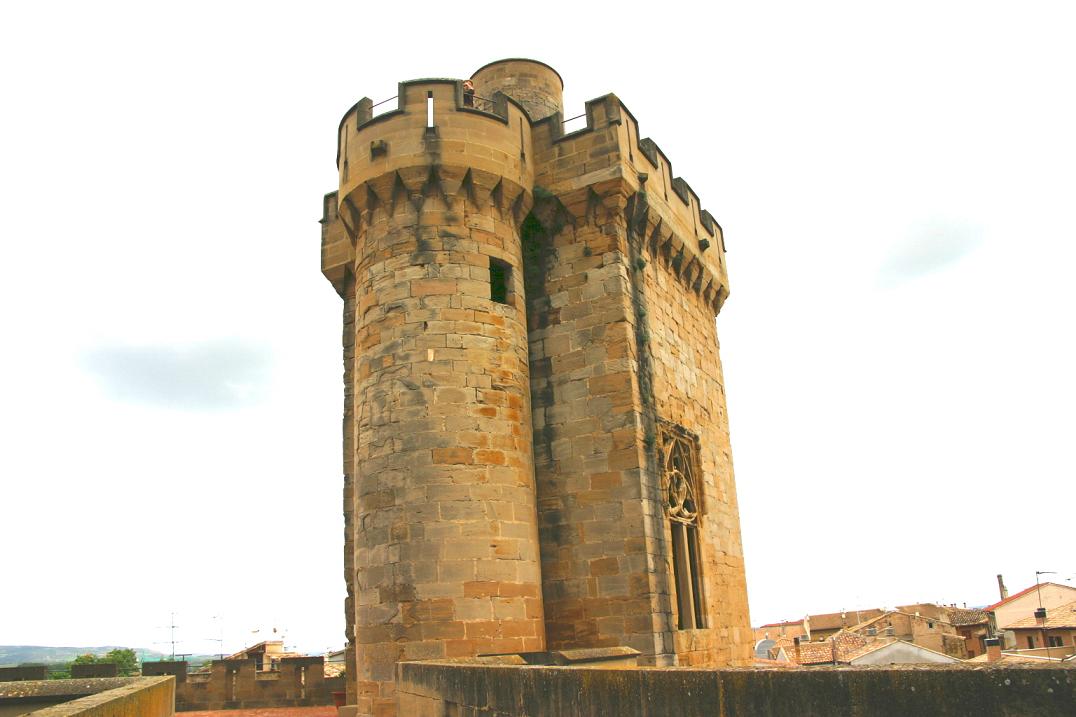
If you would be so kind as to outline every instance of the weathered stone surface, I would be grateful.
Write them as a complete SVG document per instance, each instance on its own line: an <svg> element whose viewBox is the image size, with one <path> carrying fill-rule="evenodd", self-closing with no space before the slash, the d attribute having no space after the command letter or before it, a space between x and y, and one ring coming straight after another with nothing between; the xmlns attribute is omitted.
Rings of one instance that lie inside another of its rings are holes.
<svg viewBox="0 0 1076 717"><path fill-rule="evenodd" d="M477 714L510 717L552 717L562 715L581 717L630 717L744 715L755 717L832 717L904 717L911 714L944 717L1057 717L1071 715L1076 698L1076 668L1055 666L1006 667L922 666L815 668L808 670L771 669L631 668L608 670L574 667L534 667L500 664L400 663L398 677L401 713L409 715Z"/></svg>
<svg viewBox="0 0 1076 717"><path fill-rule="evenodd" d="M469 100L456 80L401 82L397 108L374 118L365 99L341 120L338 138L339 191L325 198L322 237L323 271L344 299L344 486L348 699L363 714L392 714L397 700L393 665L400 659L438 659L559 649L632 648L642 664L739 665L750 660L751 638L715 316L728 292L722 231L654 143L640 137L637 121L613 94L587 102L587 128L563 134L560 75L541 62L509 60L487 65L474 74L476 98ZM691 629L680 629L670 523L665 511L664 462L655 427L673 423L699 445L699 501L695 612Z"/></svg>
<svg viewBox="0 0 1076 717"><path fill-rule="evenodd" d="M0 682L0 714L30 714L43 717L113 717L119 715L138 715L142 717L169 717L174 714L175 694L175 680L169 676L152 677L94 678L34 681Z"/></svg>
<svg viewBox="0 0 1076 717"><path fill-rule="evenodd" d="M325 677L323 656L281 657L277 669L259 671L254 658L213 660L209 672L186 673L186 662L143 663L143 675L155 673L175 675L177 682L175 698L177 709L181 711L296 707L333 704L333 693L345 691L344 677Z"/></svg>
<svg viewBox="0 0 1076 717"><path fill-rule="evenodd" d="M114 663L92 663L88 664L71 664L71 678L106 678L118 676L118 665Z"/></svg>

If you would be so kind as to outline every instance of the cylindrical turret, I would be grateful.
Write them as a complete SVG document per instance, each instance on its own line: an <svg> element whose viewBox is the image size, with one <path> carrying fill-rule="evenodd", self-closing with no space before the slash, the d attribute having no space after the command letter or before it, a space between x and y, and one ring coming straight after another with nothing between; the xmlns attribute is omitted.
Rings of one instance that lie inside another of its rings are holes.
<svg viewBox="0 0 1076 717"><path fill-rule="evenodd" d="M519 224L531 208L530 123L509 103L503 118L460 105L460 83L433 80L402 83L398 110L371 120L361 105L341 123L339 212L354 245L354 360L349 374L355 405L353 425L344 427L354 438L351 545L353 606L355 670L348 673L349 693L364 714L389 714L393 710L395 662L404 659L447 658L545 649L533 469L527 334Z"/></svg>
<svg viewBox="0 0 1076 717"><path fill-rule="evenodd" d="M534 60L514 58L496 61L488 64L476 71L472 76L476 92L479 96L490 97L497 91L502 92L518 102L526 109L532 121L540 120L556 112L563 113L563 82L559 74L552 67Z"/></svg>

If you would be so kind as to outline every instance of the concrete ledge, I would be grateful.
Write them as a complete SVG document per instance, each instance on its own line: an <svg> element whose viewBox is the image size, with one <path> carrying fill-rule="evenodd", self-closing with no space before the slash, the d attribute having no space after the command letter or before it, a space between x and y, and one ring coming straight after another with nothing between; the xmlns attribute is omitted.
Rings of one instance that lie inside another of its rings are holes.
<svg viewBox="0 0 1076 717"><path fill-rule="evenodd" d="M169 676L158 677L97 678L0 683L0 708L11 706L26 705L32 710L43 702L47 701L55 703L26 713L35 717L159 717L171 717L174 713L175 680Z"/></svg>
<svg viewBox="0 0 1076 717"><path fill-rule="evenodd" d="M1052 665L1011 667L947 665L884 667L828 667L794 670L760 668L720 669L684 668L612 668L488 665L436 662L402 662L396 667L400 713L420 717L491 712L501 716L553 717L562 715L630 717L744 715L755 717L814 716L890 717L919 716L1036 717L1072 716L1076 700L1076 668Z"/></svg>
<svg viewBox="0 0 1076 717"><path fill-rule="evenodd" d="M640 652L631 647L621 646L619 647L593 648L584 648L561 650L551 652L553 664L560 665L585 665L612 664L626 666L636 666Z"/></svg>

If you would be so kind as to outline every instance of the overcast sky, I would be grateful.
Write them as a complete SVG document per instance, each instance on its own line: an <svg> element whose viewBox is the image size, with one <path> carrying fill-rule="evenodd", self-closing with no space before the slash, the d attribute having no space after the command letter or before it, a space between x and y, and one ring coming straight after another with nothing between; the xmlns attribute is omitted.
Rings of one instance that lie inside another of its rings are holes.
<svg viewBox="0 0 1076 717"><path fill-rule="evenodd" d="M335 188L335 131L340 117L359 97L391 98L400 80L432 76L464 77L495 58L529 55L555 66L566 80L566 115L580 114L584 100L615 91L725 229L732 294L719 318L753 623L818 612L922 601L990 604L1000 571L1013 591L1034 582L1034 570L1076 571L1074 268L1076 264L1075 11L1070 2L961 2L888 3L586 4L302 3L285 12L268 3L5 3L0 11L0 289L3 347L0 357L0 546L0 644L130 645L166 651L172 610L180 652L232 651L277 629L297 648L314 652L343 645L340 300L318 270L321 196Z"/></svg>

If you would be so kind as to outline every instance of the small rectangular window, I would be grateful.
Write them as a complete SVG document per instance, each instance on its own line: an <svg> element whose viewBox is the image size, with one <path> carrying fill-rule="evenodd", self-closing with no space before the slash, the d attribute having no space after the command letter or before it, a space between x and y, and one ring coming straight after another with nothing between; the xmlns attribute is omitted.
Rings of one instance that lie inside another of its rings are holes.
<svg viewBox="0 0 1076 717"><path fill-rule="evenodd" d="M429 128L434 126L434 105L433 92L428 90L427 97L427 127Z"/></svg>
<svg viewBox="0 0 1076 717"><path fill-rule="evenodd" d="M1035 647L1035 640L1034 636L1029 635L1027 636L1027 640L1028 648L1030 649L1034 649Z"/></svg>
<svg viewBox="0 0 1076 717"><path fill-rule="evenodd" d="M490 278L490 298L494 301L503 304L508 304L511 291L511 275L512 271L511 267L508 263L491 257L489 266Z"/></svg>
<svg viewBox="0 0 1076 717"><path fill-rule="evenodd" d="M1058 636L1048 636L1048 645L1051 647L1062 647L1062 638Z"/></svg>

